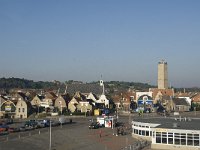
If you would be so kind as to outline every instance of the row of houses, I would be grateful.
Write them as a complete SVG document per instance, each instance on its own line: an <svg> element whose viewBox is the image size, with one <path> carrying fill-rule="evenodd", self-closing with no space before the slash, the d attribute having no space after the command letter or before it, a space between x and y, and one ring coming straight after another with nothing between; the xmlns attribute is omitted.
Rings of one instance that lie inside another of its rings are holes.
<svg viewBox="0 0 200 150"><path fill-rule="evenodd" d="M200 93L176 93L175 94L174 89L162 89L152 88L147 91L148 92L131 91L123 92L114 96L113 99L118 100L116 101L115 102L116 106L118 109L122 109L126 111L134 110L138 110L143 109L141 110L147 109L153 111L159 107L157 106L162 106L165 110L169 112L174 111L190 111L192 107L197 105L198 107L200 104Z"/></svg>
<svg viewBox="0 0 200 150"><path fill-rule="evenodd" d="M88 112L93 113L95 109L103 110L106 108L112 108L113 106L111 102L104 94L98 95L95 94L91 92L90 93L86 93L76 92L72 95L68 93L67 93L56 95L55 92L46 92L42 94L37 94L31 98L25 93L24 93L20 91L15 93L11 95L6 95L4 94L0 96L0 116L3 117L3 116L7 118L9 117L14 118L26 118L30 116L30 115L34 113L47 112L51 113L56 112L61 112L59 113L68 112L72 113L77 112L86 113Z"/></svg>
<svg viewBox="0 0 200 150"><path fill-rule="evenodd" d="M161 105L168 111L189 111L193 104L200 105L200 93L175 93L173 89L164 89L150 88L148 92L130 91L131 90L119 92L112 95L112 99L105 96L104 86L103 89L101 86L92 84L74 84L65 89L64 95L54 91L37 93L20 91L12 94L2 94L0 97L0 116L16 118L26 118L34 113L47 112L58 112L62 113L67 111L71 113L76 112L89 112L93 113L96 108L102 110L106 108L110 109L115 108L118 110L123 109L121 110L127 111L139 109L147 109L153 112L156 106Z"/></svg>

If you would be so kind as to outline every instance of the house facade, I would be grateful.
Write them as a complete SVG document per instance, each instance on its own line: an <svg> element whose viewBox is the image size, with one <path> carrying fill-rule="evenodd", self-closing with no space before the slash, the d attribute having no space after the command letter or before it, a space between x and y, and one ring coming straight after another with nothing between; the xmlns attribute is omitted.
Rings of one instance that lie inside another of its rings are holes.
<svg viewBox="0 0 200 150"><path fill-rule="evenodd" d="M2 117L3 116L6 118L14 118L15 116L16 105L16 101L7 100L3 102L1 106Z"/></svg>
<svg viewBox="0 0 200 150"><path fill-rule="evenodd" d="M72 99L68 104L68 110L73 113L74 112L77 110L77 106L79 103L80 99L73 97Z"/></svg>
<svg viewBox="0 0 200 150"><path fill-rule="evenodd" d="M55 99L54 107L58 108L60 110L58 111L63 111L63 109L67 109L68 108L68 104L70 101L71 100L69 94L66 94L58 96L56 100Z"/></svg>
<svg viewBox="0 0 200 150"><path fill-rule="evenodd" d="M93 108L93 107L89 102L85 101L80 101L77 106L77 111L79 111L83 113L84 111L84 113L88 112L92 112Z"/></svg>
<svg viewBox="0 0 200 150"><path fill-rule="evenodd" d="M174 111L182 112L189 111L190 111L191 106L189 105L191 104L188 104L185 98L173 98L172 101L173 99L174 107Z"/></svg>
<svg viewBox="0 0 200 150"><path fill-rule="evenodd" d="M29 114L30 116L32 106L30 102L22 100L18 100L16 106L15 114L15 118L22 118L20 119L28 118Z"/></svg>
<svg viewBox="0 0 200 150"><path fill-rule="evenodd" d="M44 98L44 96L38 95L37 95L32 99L31 104L33 106L40 106L40 105Z"/></svg>

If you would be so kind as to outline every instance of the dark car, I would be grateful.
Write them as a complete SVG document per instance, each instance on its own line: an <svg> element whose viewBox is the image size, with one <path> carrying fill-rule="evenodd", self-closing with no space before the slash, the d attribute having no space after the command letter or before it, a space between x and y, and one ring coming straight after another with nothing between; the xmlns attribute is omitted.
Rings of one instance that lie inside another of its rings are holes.
<svg viewBox="0 0 200 150"><path fill-rule="evenodd" d="M9 133L18 132L20 131L20 128L14 128L12 127L8 129Z"/></svg>
<svg viewBox="0 0 200 150"><path fill-rule="evenodd" d="M35 120L28 120L30 121L26 121L24 125L26 127L30 127L37 128L37 121Z"/></svg>
<svg viewBox="0 0 200 150"><path fill-rule="evenodd" d="M100 126L98 122L93 122L89 125L89 129L98 129Z"/></svg>

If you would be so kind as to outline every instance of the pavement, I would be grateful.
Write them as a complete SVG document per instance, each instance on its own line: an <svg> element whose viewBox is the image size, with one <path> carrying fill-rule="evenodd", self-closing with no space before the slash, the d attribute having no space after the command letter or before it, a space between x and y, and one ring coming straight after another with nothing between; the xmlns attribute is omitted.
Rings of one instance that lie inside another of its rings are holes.
<svg viewBox="0 0 200 150"><path fill-rule="evenodd" d="M72 124L68 124L61 126L56 127L52 127L51 132L51 141L50 138L50 132L49 128L39 129L31 131L21 132L17 133L13 133L6 136L0 136L0 150L36 150L34 149L41 150L80 150L78 149L85 150L121 150L126 147L133 144L138 142L136 139L132 138L131 133L130 127L128 123L129 119L127 116L123 116L120 121L124 122L127 129L127 134L123 136L116 136L115 130L109 128L89 129L88 126L90 123L91 118L85 117L87 118L74 118ZM100 135L100 129L101 131L101 138Z"/></svg>

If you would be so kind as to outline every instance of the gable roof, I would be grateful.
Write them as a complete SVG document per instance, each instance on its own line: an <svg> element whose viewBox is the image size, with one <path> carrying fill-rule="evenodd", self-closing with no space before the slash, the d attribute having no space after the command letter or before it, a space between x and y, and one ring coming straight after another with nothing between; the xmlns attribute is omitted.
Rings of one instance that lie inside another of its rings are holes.
<svg viewBox="0 0 200 150"><path fill-rule="evenodd" d="M87 84L69 84L67 87L66 93L67 91L69 94L73 94L77 92L78 91L82 93L91 93L91 92L98 95L102 94L102 90L103 88L98 84L91 84L85 83Z"/></svg>
<svg viewBox="0 0 200 150"><path fill-rule="evenodd" d="M21 97L25 100L29 99L28 98L25 94L21 92L17 92L15 96L17 97L20 96Z"/></svg>
<svg viewBox="0 0 200 150"><path fill-rule="evenodd" d="M162 95L164 95L173 96L174 94L174 89L162 89L154 88L150 88L149 91L154 93L153 94L153 96L152 94L154 100L159 91Z"/></svg>
<svg viewBox="0 0 200 150"><path fill-rule="evenodd" d="M162 98L162 100L171 100L173 98L171 96L167 95L163 95Z"/></svg>
<svg viewBox="0 0 200 150"><path fill-rule="evenodd" d="M174 98L172 99L175 105L182 105L189 106L189 105L186 100L185 98Z"/></svg>
<svg viewBox="0 0 200 150"><path fill-rule="evenodd" d="M200 102L200 93L197 93L191 97L192 101L195 102Z"/></svg>
<svg viewBox="0 0 200 150"><path fill-rule="evenodd" d="M66 101L70 101L71 100L71 96L67 93L68 94L63 94L61 95L64 100Z"/></svg>
<svg viewBox="0 0 200 150"><path fill-rule="evenodd" d="M51 92L46 92L45 94L45 98L54 99L58 98L57 97L54 92L50 91Z"/></svg>

